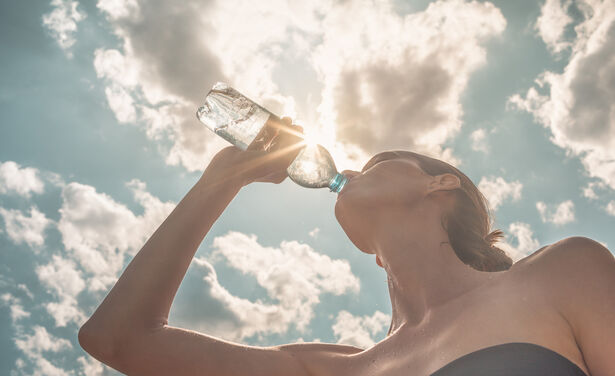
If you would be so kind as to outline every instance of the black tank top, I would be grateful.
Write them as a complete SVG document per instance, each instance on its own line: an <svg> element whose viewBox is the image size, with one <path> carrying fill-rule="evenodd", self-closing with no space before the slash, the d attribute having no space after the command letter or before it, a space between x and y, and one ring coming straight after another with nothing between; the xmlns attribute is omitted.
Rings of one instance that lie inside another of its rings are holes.
<svg viewBox="0 0 615 376"><path fill-rule="evenodd" d="M508 343L492 346L478 350L463 356L449 363L435 372L430 376L547 376L551 375L564 376L588 376L577 365L561 355L545 347L529 343L518 342L514 343Z"/></svg>

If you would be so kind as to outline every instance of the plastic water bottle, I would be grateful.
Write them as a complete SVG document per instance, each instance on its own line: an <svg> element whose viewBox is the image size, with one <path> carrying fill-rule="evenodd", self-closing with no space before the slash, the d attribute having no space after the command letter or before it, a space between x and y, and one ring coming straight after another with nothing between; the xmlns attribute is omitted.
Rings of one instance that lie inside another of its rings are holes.
<svg viewBox="0 0 615 376"><path fill-rule="evenodd" d="M197 111L197 118L216 134L243 150L262 150L267 151L278 133L279 129L283 127L281 120L277 116L240 93L225 83L217 82L207 95L204 103ZM305 145L287 169L288 176L296 183L302 186L310 188L327 188L336 193L341 190L347 181L346 177L338 172L330 154L322 145Z"/></svg>

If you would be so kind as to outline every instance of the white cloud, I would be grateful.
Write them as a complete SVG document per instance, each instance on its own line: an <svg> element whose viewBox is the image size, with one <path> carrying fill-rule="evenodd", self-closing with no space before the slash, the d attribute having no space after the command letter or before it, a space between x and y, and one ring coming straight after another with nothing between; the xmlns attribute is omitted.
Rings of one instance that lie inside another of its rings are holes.
<svg viewBox="0 0 615 376"><path fill-rule="evenodd" d="M202 169L207 161L222 147L228 144L207 129L197 121L195 115L196 109L213 83L224 78L217 59L207 47L218 34L211 26L211 4L196 1L184 2L180 8L169 2L156 0L147 2L135 1L100 0L97 5L107 16L115 33L124 41L122 50L108 49L96 50L94 64L98 75L107 82L106 94L109 105L120 123L138 123L144 127L148 137L158 140L163 136L171 141L171 148L163 150L168 164L181 164L191 171ZM196 12L192 9L209 10Z"/></svg>
<svg viewBox="0 0 615 376"><path fill-rule="evenodd" d="M567 13L567 10L570 6L572 0L565 0L562 5L562 0L546 0L541 9L541 14L536 23L535 27L540 36L552 52L558 53L571 46L571 43L564 39L565 28L574 21Z"/></svg>
<svg viewBox="0 0 615 376"><path fill-rule="evenodd" d="M546 204L540 201L536 203L536 207L540 214L542 222L544 223L547 222L548 219L546 213L547 207L546 209Z"/></svg>
<svg viewBox="0 0 615 376"><path fill-rule="evenodd" d="M81 291L85 290L85 283L81 276L81 274L74 263L70 260L54 255L51 262L36 268L36 273L41 283L49 290L50 290L59 298L59 302L49 302L45 304L47 311L55 320L56 326L61 327L65 326L71 321L80 326L86 319L85 315L79 308L77 302L77 297Z"/></svg>
<svg viewBox="0 0 615 376"><path fill-rule="evenodd" d="M138 62L128 58L119 51L114 49L97 49L94 54L94 66L98 77L107 79L110 83L105 89L105 93L109 106L119 123L132 123L136 121L138 117L138 109L131 93L138 85L140 67Z"/></svg>
<svg viewBox="0 0 615 376"><path fill-rule="evenodd" d="M517 94L508 99L511 105L533 114L535 121L550 129L552 136L550 140L556 145L566 150L568 155L578 156L589 176L598 178L605 182L610 188L615 189L615 87L612 83L615 76L615 1L580 0L574 4L583 16L583 21L575 26L576 38L572 43L570 60L562 73L545 72L538 77L535 86L530 88L524 96Z"/></svg>
<svg viewBox="0 0 615 376"><path fill-rule="evenodd" d="M21 211L13 209L7 209L0 207L0 214L3 218L5 223L6 232L8 236L14 243L19 244L25 243L36 251L44 244L44 231L51 221L33 205L30 209L30 216L24 215Z"/></svg>
<svg viewBox="0 0 615 376"><path fill-rule="evenodd" d="M323 8L323 43L316 48L312 58L320 79L324 84L323 101L319 107L321 115L320 122L324 128L336 130L337 141L357 145L368 154L397 147L443 157L448 152L439 146L459 132L461 125L462 110L460 99L471 73L486 62L486 54L482 44L485 40L502 32L507 23L499 10L490 3L454 1L435 1L424 11L402 17L395 13L391 1L337 2Z"/></svg>
<svg viewBox="0 0 615 376"><path fill-rule="evenodd" d="M306 334L308 325L314 314L314 307L319 301L321 295L327 293L338 295L350 292L356 293L359 288L359 280L353 275L347 262L342 260L332 260L328 256L319 254L306 245L295 242L282 242L279 247L264 247L258 243L256 237L234 232L214 239L214 254L212 258L219 261L225 260L228 265L256 280L255 286L264 289L268 300L258 299L253 301L234 295L219 283L215 268L204 258L195 257L175 301L169 319L170 323L191 328L232 341L241 341L256 335L260 341L264 335L286 333L292 325L302 334Z"/></svg>
<svg viewBox="0 0 615 376"><path fill-rule="evenodd" d="M41 286L51 294L51 298L32 294L26 285L14 281L8 277L0 275L0 290L9 286L19 293L30 298L30 306L24 305L21 299L8 292L0 294L0 305L9 308L15 334L15 345L24 355L16 361L11 374L45 375L72 375L76 374L101 375L106 368L96 360L82 357L78 359L80 370L65 370L54 360L65 356L58 352L71 349L71 341L66 338L58 338L48 333L49 327L25 325L26 318L32 318L31 309L34 303L37 309L43 306L55 323L56 327L79 326L87 317L77 301L83 292L91 293L106 289L112 283L116 281L126 254L133 254L176 205L172 203L164 203L147 192L145 183L135 179L126 184L133 194L135 200L145 210L138 216L108 196L97 192L93 187L76 183L56 185L62 187L62 203L58 225L68 256L60 256L56 251L48 262L36 266L35 271ZM17 242L25 242L38 247L44 244L43 231L51 221L33 206L28 215L17 210L0 209L0 214L5 218L7 238ZM61 184L59 175L43 172L42 176L48 177Z"/></svg>
<svg viewBox="0 0 615 376"><path fill-rule="evenodd" d="M74 257L85 270L90 273L112 277L121 268L124 254L128 248L137 246L134 242L134 238L129 230L135 222L135 215L123 205L117 203L110 197L103 193L97 193L94 187L71 182L64 189L62 193L63 203L60 210L61 218L57 227L61 233L64 246L67 250L72 251Z"/></svg>
<svg viewBox="0 0 615 376"><path fill-rule="evenodd" d="M36 325L32 328L33 333L29 335L25 335L21 338L15 340L15 345L26 354L30 356L44 352L58 352L63 350L72 348L71 342L63 338L58 338L49 333L43 326Z"/></svg>
<svg viewBox="0 0 615 376"><path fill-rule="evenodd" d="M115 281L124 264L125 255L134 255L176 205L169 202L164 203L144 190L146 185L136 179L127 184L133 192L135 199L144 209L143 215L137 216L125 206L113 200L110 196L96 191L94 187L77 183L69 183L62 191L63 204L60 210L61 217L58 224L64 246L81 266L86 274L87 286L90 291L103 290Z"/></svg>
<svg viewBox="0 0 615 376"><path fill-rule="evenodd" d="M372 316L355 316L345 310L341 310L338 314L335 322L332 328L337 339L337 343L356 346L360 348L367 349L375 344L375 336L383 331L391 321L391 316L377 310Z"/></svg>
<svg viewBox="0 0 615 376"><path fill-rule="evenodd" d="M60 300L46 303L45 307L47 311L54 319L57 327L66 327L71 321L77 325L81 325L86 321L87 317L81 309L75 299L64 295Z"/></svg>
<svg viewBox="0 0 615 376"><path fill-rule="evenodd" d="M280 334L285 333L292 322L293 313L282 307L272 304L265 303L260 300L253 302L247 299L235 296L219 283L214 267L205 259L194 257L193 264L205 274L202 279L205 284L206 291L208 295L200 299L208 301L208 309L213 305L217 305L217 310L223 314L209 315L206 319L201 315L194 317L188 311L194 309L194 300L189 302L190 306L178 304L174 306L168 322L176 321L183 325L229 340L239 341L257 334L261 335L275 333Z"/></svg>
<svg viewBox="0 0 615 376"><path fill-rule="evenodd" d="M77 24L86 17L85 13L80 12L77 8L79 2L70 0L52 0L51 3L53 9L50 13L43 15L42 20L43 25L47 28L50 34L56 41L63 50L67 51L69 57L73 56L68 51L75 42L76 41L74 35L77 30Z"/></svg>
<svg viewBox="0 0 615 376"><path fill-rule="evenodd" d="M32 293L25 284L21 283L17 283L19 284L16 284L17 288L22 291L31 299L35 298L34 297Z"/></svg>
<svg viewBox="0 0 615 376"><path fill-rule="evenodd" d="M213 83L224 79L277 114L294 114L300 93L281 93L275 77L305 75L306 69L323 85L321 93L309 93L308 98L322 97L322 104L301 102L302 114L322 136L319 141L331 150L340 169L353 168L371 153L386 148L404 148L437 155L454 164L459 162L450 149L442 150L440 145L459 131L462 113L460 99L470 74L485 62L485 49L481 46L486 39L502 32L506 22L500 11L491 4L457 0L434 2L425 11L403 17L395 13L390 1L336 2L325 0L306 2L279 0L256 2L247 0L227 1L189 1L181 9L166 1L137 1L99 0L98 6L106 15L113 29L123 42L121 50L101 50L97 52L94 65L99 76L107 80L107 100L120 122L136 122L144 125L149 138L165 136L173 142L171 148L165 151L169 164L181 164L190 170L201 170L205 162L226 143L195 120L194 112ZM296 59L312 65L301 71L293 70L296 64L282 64L283 59ZM361 23L346 21L361 18ZM335 145L337 139L345 143Z"/></svg>
<svg viewBox="0 0 615 376"><path fill-rule="evenodd" d="M309 341L307 341L302 337L300 337L290 342L295 343L303 343L310 342L314 343L315 342L319 343L323 342L318 338L315 338Z"/></svg>
<svg viewBox="0 0 615 376"><path fill-rule="evenodd" d="M48 360L39 354L35 359L34 371L31 376L68 376L72 375L72 372L63 369L55 366Z"/></svg>
<svg viewBox="0 0 615 376"><path fill-rule="evenodd" d="M550 211L545 203L540 201L536 203L536 207L540 214L541 218L544 223L548 222L552 223L556 225L563 225L575 221L574 208L574 204L570 199L559 204L555 210L556 211Z"/></svg>
<svg viewBox="0 0 615 376"><path fill-rule="evenodd" d="M137 118L136 112L132 98L124 88L118 85L111 85L105 89L105 94L111 109L114 113L119 123L126 123L135 122Z"/></svg>
<svg viewBox="0 0 615 376"><path fill-rule="evenodd" d="M20 299L14 296L9 293L5 293L0 296L0 300L4 303L4 305L10 308L11 314L11 320L14 325L20 320L24 318L30 317L30 312L26 311L23 306Z"/></svg>
<svg viewBox="0 0 615 376"><path fill-rule="evenodd" d="M76 183L71 183L63 187L62 196L61 218L58 228L69 254L67 258L56 254L46 263L36 267L35 272L40 283L53 297L48 300L42 296L34 296L25 285L0 276L0 289L10 285L21 291L40 307L44 307L55 322L56 327L65 327L71 324L81 325L87 317L76 300L87 288L89 293L104 289L116 280L122 266L121 260L125 254L134 252L163 220L173 208L175 204L162 202L147 192L145 184L137 180L133 180L126 184L133 193L135 200L145 209L141 215L135 215L123 205L117 203L107 195L97 193L93 187ZM103 374L104 366L91 358L81 357L77 359L81 370L64 370L54 359L60 359L59 352L73 348L70 340L53 336L42 326L25 326L24 319L31 317L30 310L24 307L22 300L7 292L0 295L0 305L9 307L15 334L15 345L25 355L16 361L12 374L25 374L38 376L83 374L92 376ZM29 217L15 210L0 209L6 223L8 237L17 242L22 241L39 246L43 244L42 231L49 221L33 206ZM113 255L121 255L118 260L114 260Z"/></svg>
<svg viewBox="0 0 615 376"><path fill-rule="evenodd" d="M607 205L605 209L608 214L612 216L615 216L615 200L611 200Z"/></svg>
<svg viewBox="0 0 615 376"><path fill-rule="evenodd" d="M66 339L56 337L47 332L45 328L36 324L33 328L33 333L28 335L21 335L14 340L17 348L23 352L32 363L33 373L29 373L34 376L67 376L73 373L62 369L54 365L44 357L43 353L57 353L66 350L72 349L71 343ZM25 364L23 360L18 359L16 363L17 367L21 370L23 375Z"/></svg>
<svg viewBox="0 0 615 376"><path fill-rule="evenodd" d="M333 260L328 256L315 252L310 246L293 241L283 241L278 248L264 247L257 242L256 235L249 236L236 232L231 232L226 235L214 239L214 257L224 257L229 265L248 275L255 277L258 284L264 288L270 297L276 299L280 304L281 323L287 326L292 322L302 332L313 317L313 308L319 301L319 295L323 293L331 293L335 295L340 295L349 292L358 292L360 287L358 278L352 274L349 263L344 260Z"/></svg>
<svg viewBox="0 0 615 376"><path fill-rule="evenodd" d="M509 198L513 201L518 201L521 197L523 184L518 181L508 182L501 177L483 177L479 183L478 188L488 200L492 210L496 210L505 200Z"/></svg>
<svg viewBox="0 0 615 376"><path fill-rule="evenodd" d="M526 223L516 222L509 225L508 231L515 239L516 246L511 245L511 236L505 233L505 238L494 245L505 251L511 259L515 262L529 255L537 250L540 244L538 240L534 238L534 235L530 225Z"/></svg>
<svg viewBox="0 0 615 376"><path fill-rule="evenodd" d="M485 129L477 129L471 133L470 137L472 142L471 146L474 151L478 151L482 152L486 154L489 152L489 147L486 141L486 133Z"/></svg>
<svg viewBox="0 0 615 376"><path fill-rule="evenodd" d="M44 187L44 182L40 179L38 170L30 167L21 168L20 165L12 161L8 161L0 164L0 194L10 193L12 191L24 197L30 197L32 192L40 194L43 193Z"/></svg>
<svg viewBox="0 0 615 376"><path fill-rule="evenodd" d="M30 312L26 311L25 311L23 306L18 304L16 304L10 306L11 314L11 319L13 323L23 318L30 317Z"/></svg>
<svg viewBox="0 0 615 376"><path fill-rule="evenodd" d="M118 19L127 18L133 18L139 16L139 6L136 0L99 0L97 4L98 8L107 14L107 16L114 20Z"/></svg>
<svg viewBox="0 0 615 376"><path fill-rule="evenodd" d="M594 182L589 182L586 187L583 188L583 196L589 199L590 200L594 200L598 199L598 196L595 191L597 188L602 190L606 188L607 188L605 183L601 181L592 181Z"/></svg>
<svg viewBox="0 0 615 376"><path fill-rule="evenodd" d="M317 227L315 228L309 232L309 236L310 236L314 238L317 236L320 231L320 228Z"/></svg>
<svg viewBox="0 0 615 376"><path fill-rule="evenodd" d="M85 376L102 376L105 368L101 362L94 358L89 356L87 358L82 356L77 359L78 363L82 366L82 371Z"/></svg>
<svg viewBox="0 0 615 376"><path fill-rule="evenodd" d="M128 89L134 88L138 85L140 68L138 62L129 59L123 55L120 51L113 49L103 50L105 49L97 49L94 53L94 67L98 77L101 78L106 78L114 82L117 86Z"/></svg>

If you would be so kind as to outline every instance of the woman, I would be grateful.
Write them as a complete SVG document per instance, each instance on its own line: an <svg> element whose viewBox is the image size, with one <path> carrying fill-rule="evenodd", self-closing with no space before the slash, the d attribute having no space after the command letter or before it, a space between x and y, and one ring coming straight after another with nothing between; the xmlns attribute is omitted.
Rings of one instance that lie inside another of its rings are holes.
<svg viewBox="0 0 615 376"><path fill-rule="evenodd" d="M343 171L350 179L336 200L335 215L348 236L361 251L375 255L376 263L387 271L392 308L392 323L386 339L368 349L336 344L304 343L265 347L243 346L207 335L166 325L170 306L192 258L205 234L242 187L255 181L279 183L286 178L285 170L297 153L300 129L284 118L289 130L280 136L272 152L241 151L234 147L224 148L212 160L203 175L133 259L110 292L79 333L80 346L99 360L128 375L356 375L431 375L568 375L615 376L615 262L609 250L588 238L574 237L552 244L515 263L493 244L502 235L500 231L489 232L489 218L483 196L465 175L441 161L408 152L384 152L373 157L361 171Z"/></svg>

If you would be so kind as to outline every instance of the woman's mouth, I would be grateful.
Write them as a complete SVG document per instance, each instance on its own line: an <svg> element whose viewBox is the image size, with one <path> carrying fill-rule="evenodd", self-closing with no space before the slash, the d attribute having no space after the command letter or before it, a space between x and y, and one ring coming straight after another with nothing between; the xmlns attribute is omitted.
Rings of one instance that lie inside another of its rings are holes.
<svg viewBox="0 0 615 376"><path fill-rule="evenodd" d="M338 192L338 197L348 189L348 187L352 180L354 180L355 176L349 175L343 175L348 179L346 182L339 193Z"/></svg>

